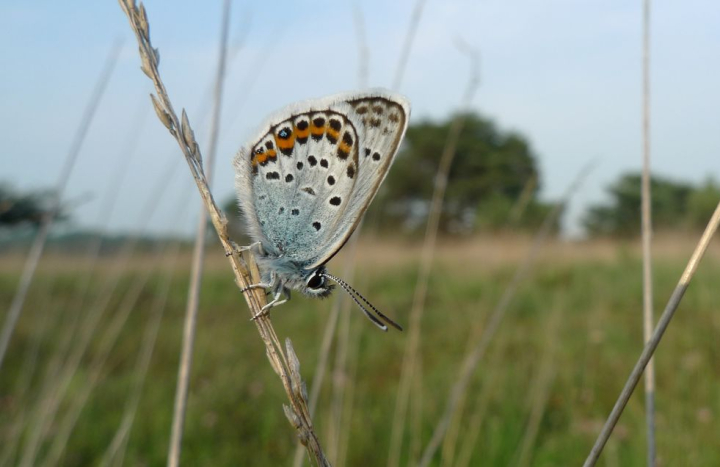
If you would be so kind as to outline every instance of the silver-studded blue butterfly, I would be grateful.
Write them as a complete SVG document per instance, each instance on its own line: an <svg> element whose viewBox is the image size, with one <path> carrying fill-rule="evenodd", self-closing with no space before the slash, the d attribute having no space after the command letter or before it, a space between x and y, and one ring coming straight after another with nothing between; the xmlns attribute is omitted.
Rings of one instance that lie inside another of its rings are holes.
<svg viewBox="0 0 720 467"><path fill-rule="evenodd" d="M384 90L373 90L364 92L350 92L315 100L303 101L286 107L269 118L249 144L241 148L234 161L238 199L250 237L263 248L256 259L262 275L262 283L252 286L270 288L274 298L264 309L284 303L290 296L290 288L312 297L327 297L334 287L329 281L335 282L347 292L371 321L383 330L388 328L382 321L401 330L400 326L381 313L347 283L327 272L325 265L344 245L358 225L388 172L407 127L410 109L409 103L403 96ZM377 317L370 313L367 307L374 311Z"/></svg>

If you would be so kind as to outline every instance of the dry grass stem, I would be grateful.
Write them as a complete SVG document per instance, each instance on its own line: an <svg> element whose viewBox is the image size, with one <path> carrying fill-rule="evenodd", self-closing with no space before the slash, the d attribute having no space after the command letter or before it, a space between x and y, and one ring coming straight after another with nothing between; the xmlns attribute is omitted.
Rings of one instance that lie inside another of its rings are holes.
<svg viewBox="0 0 720 467"><path fill-rule="evenodd" d="M646 345L620 394L605 424L584 464L585 467L594 466L598 459L617 422L642 375L644 369L651 358L681 301L713 236L717 230L720 220L720 202L710 220L665 308L651 337Z"/></svg>
<svg viewBox="0 0 720 467"><path fill-rule="evenodd" d="M650 0L643 0L643 105L642 111L643 165L641 183L642 187L641 200L643 266L643 338L646 345L651 337L654 319L653 312L652 251L651 244L652 238L651 193L650 148L650 49ZM654 361L651 357L645 371L645 401L647 448L647 462L649 467L654 467L656 454L655 437L655 378Z"/></svg>
<svg viewBox="0 0 720 467"><path fill-rule="evenodd" d="M121 41L116 41L111 50L86 107L75 135L68 152L55 189L54 203L43 217L38 231L26 260L18 286L12 302L7 314L0 337L0 374L9 343L16 326L46 242L49 231L60 208L62 199L68 182L90 126L118 59L122 46Z"/></svg>
<svg viewBox="0 0 720 467"><path fill-rule="evenodd" d="M440 218L450 169L455 155L460 134L464 126L465 118L461 115L454 120L448 134L440 160L429 211L424 240L421 252L419 271L409 321L408 331L409 335L404 353L400 383L398 389L392 427L388 466L395 467L399 465L402 441L411 387L417 371L422 316L437 239ZM476 92L479 82L477 53L470 54L471 68L469 80L461 101L463 107L469 106Z"/></svg>
<svg viewBox="0 0 720 467"><path fill-rule="evenodd" d="M229 237L226 218L217 206L210 192L202 165L202 157L192 131L186 114L182 111L182 119L177 118L159 74L158 67L159 55L150 42L148 21L142 3L138 6L131 0L120 0L120 5L127 16L138 42L143 71L153 82L157 95L152 100L159 118L177 141L184 155L222 246L230 263L238 287L242 289L260 281L260 275L252 255L248 250L239 256L236 251L235 246ZM308 402L299 371L299 364L288 339L286 354L283 350L268 315L262 315L261 310L266 303L264 290L253 289L243 294L248 305L251 316L260 316L254 320L261 338L266 346L266 352L272 367L280 378L291 405L285 407L285 412L292 424L296 429L301 443L306 446L310 455L318 465L329 465L314 431L308 407Z"/></svg>
<svg viewBox="0 0 720 467"><path fill-rule="evenodd" d="M185 318L184 323L183 336L174 407L168 458L168 466L177 467L180 462L181 445L185 418L193 351L204 265L207 224L207 218L205 208L201 206L198 218L198 224L196 234ZM219 46L218 64L213 95L213 108L208 153L206 161L208 186L211 183L220 125L221 106L226 63L228 30L230 14L230 0L225 0L223 6L223 12Z"/></svg>
<svg viewBox="0 0 720 467"><path fill-rule="evenodd" d="M519 285L529 274L537 256L561 211L571 198L591 169L591 165L587 165L578 175L566 192L562 199L546 217L535 238L525 259L519 266L489 318L487 324L472 350L464 357L460 370L460 374L452 388L443 414L435 427L430 441L426 447L420 462L421 467L429 465L444 437L449 424L457 409L459 401L469 385L471 378L484 355L490 342L496 333L508 307Z"/></svg>
<svg viewBox="0 0 720 467"><path fill-rule="evenodd" d="M420 20L421 19L426 0L417 0L412 14L403 46L393 81L392 89L396 91L400 89L409 57Z"/></svg>

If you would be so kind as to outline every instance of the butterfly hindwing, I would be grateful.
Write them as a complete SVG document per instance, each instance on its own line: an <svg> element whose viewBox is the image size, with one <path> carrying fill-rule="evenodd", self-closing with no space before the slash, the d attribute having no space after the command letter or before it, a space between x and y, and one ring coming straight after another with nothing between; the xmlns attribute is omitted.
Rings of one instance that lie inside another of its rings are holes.
<svg viewBox="0 0 720 467"><path fill-rule="evenodd" d="M283 255L303 263L316 256L337 228L338 221L342 218L355 184L358 162L357 133L351 122L342 113L327 111L311 111L293 115L270 128L245 155L249 164L250 206L243 206L244 211L250 210L257 221L264 245L276 255Z"/></svg>
<svg viewBox="0 0 720 467"><path fill-rule="evenodd" d="M240 150L234 161L240 205L254 240L261 241L270 254L291 259L309 269L327 262L341 247L354 230L387 173L406 128L409 109L407 102L401 97L382 91L364 93L351 93L313 101L307 101L282 110L270 119L250 145Z"/></svg>
<svg viewBox="0 0 720 467"><path fill-rule="evenodd" d="M406 130L409 113L409 104L403 97L383 91L355 94L341 105L349 105L352 110L346 110L349 117L355 124L362 136L358 146L359 155L358 172L358 179L341 227L334 234L333 238L326 245L325 254L318 257L308 268L316 267L326 262L342 247L359 223L389 170Z"/></svg>

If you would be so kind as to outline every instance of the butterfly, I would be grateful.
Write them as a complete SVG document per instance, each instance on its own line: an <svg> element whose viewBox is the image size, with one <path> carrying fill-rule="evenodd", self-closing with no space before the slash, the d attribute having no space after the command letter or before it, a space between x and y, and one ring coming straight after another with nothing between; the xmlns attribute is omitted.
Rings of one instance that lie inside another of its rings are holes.
<svg viewBox="0 0 720 467"><path fill-rule="evenodd" d="M250 238L262 248L256 259L262 278L261 283L250 286L270 289L274 297L262 310L287 302L291 288L311 297L327 297L335 287L331 281L343 288L372 322L383 330L387 330L386 323L402 331L400 326L383 314L346 282L327 271L326 264L344 245L358 225L388 172L407 128L410 109L409 101L402 96L382 89L360 92L349 92L314 100L307 100L287 106L270 116L250 143L241 148L233 161L238 200Z"/></svg>

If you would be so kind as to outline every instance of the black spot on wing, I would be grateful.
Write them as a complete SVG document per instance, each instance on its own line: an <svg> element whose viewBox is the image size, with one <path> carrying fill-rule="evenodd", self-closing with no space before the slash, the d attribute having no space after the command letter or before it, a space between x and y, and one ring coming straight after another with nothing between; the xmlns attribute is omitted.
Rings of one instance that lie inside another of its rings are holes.
<svg viewBox="0 0 720 467"><path fill-rule="evenodd" d="M287 183L291 183L294 179L294 178L292 174L287 174L285 178L285 180Z"/></svg>
<svg viewBox="0 0 720 467"><path fill-rule="evenodd" d="M317 160L314 155L310 155L309 157L308 155L308 162L309 162L311 167L315 167L313 166L317 165Z"/></svg>
<svg viewBox="0 0 720 467"><path fill-rule="evenodd" d="M320 162L321 167L328 169L327 168L329 167L329 163L328 163L327 159L322 158Z"/></svg>
<svg viewBox="0 0 720 467"><path fill-rule="evenodd" d="M300 212L299 213L299 209L295 208L291 210L291 214L295 216L298 216Z"/></svg>
<svg viewBox="0 0 720 467"><path fill-rule="evenodd" d="M327 177L327 181L329 185L333 186L336 182L335 178L331 175Z"/></svg>
<svg viewBox="0 0 720 467"><path fill-rule="evenodd" d="M266 175L266 179L269 180L279 180L280 178L280 174L277 172L273 171L271 172L267 172Z"/></svg>
<svg viewBox="0 0 720 467"><path fill-rule="evenodd" d="M314 222L313 221L312 226L316 229L314 230L319 231L321 227L321 226L320 222L316 222L318 221Z"/></svg>
<svg viewBox="0 0 720 467"><path fill-rule="evenodd" d="M381 157L381 155L377 152L376 152L372 155L372 159L375 161L379 161Z"/></svg>
<svg viewBox="0 0 720 467"><path fill-rule="evenodd" d="M315 192L312 188L308 186L301 189L304 192L310 195L315 196L316 193Z"/></svg>
<svg viewBox="0 0 720 467"><path fill-rule="evenodd" d="M353 178L355 174L355 168L353 164L352 164L347 167L347 169L346 174L348 178Z"/></svg>
<svg viewBox="0 0 720 467"><path fill-rule="evenodd" d="M336 155L339 159L344 160L346 160L349 156L349 152L346 151L342 146L338 146L338 151L337 149Z"/></svg>
<svg viewBox="0 0 720 467"><path fill-rule="evenodd" d="M339 206L341 203L341 198L337 196L333 196L329 201L330 204L334 206Z"/></svg>
<svg viewBox="0 0 720 467"><path fill-rule="evenodd" d="M296 163L297 170L302 170L304 165L303 162L300 161Z"/></svg>

